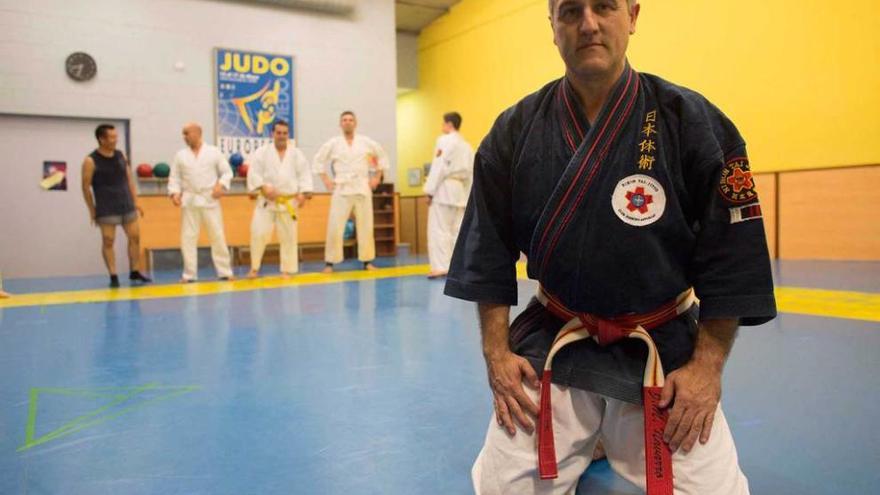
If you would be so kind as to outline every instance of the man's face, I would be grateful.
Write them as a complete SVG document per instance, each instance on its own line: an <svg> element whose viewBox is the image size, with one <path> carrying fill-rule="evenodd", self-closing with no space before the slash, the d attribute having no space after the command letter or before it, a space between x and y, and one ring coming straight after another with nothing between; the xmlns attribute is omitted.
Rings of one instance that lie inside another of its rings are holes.
<svg viewBox="0 0 880 495"><path fill-rule="evenodd" d="M556 0L551 17L551 23L554 33L554 41L569 71L582 76L601 76L613 73L623 67L630 34L634 34L640 6L636 4L630 9L626 0Z"/></svg>
<svg viewBox="0 0 880 495"><path fill-rule="evenodd" d="M201 136L201 131L198 127L192 126L185 126L182 131L183 138L187 146L192 147L196 145L200 142Z"/></svg>
<svg viewBox="0 0 880 495"><path fill-rule="evenodd" d="M357 120L353 115L347 114L342 116L340 122L340 126L342 130L346 133L350 133L354 132L357 126Z"/></svg>
<svg viewBox="0 0 880 495"><path fill-rule="evenodd" d="M273 132L273 138L276 148L282 148L286 147L289 140L289 127L282 124L275 124Z"/></svg>
<svg viewBox="0 0 880 495"><path fill-rule="evenodd" d="M444 121L442 125L441 129L444 134L448 134L454 132L455 128L453 124L449 122Z"/></svg>
<svg viewBox="0 0 880 495"><path fill-rule="evenodd" d="M118 134L116 129L110 129L106 130L103 137L99 139L99 144L106 148L115 149L117 145Z"/></svg>

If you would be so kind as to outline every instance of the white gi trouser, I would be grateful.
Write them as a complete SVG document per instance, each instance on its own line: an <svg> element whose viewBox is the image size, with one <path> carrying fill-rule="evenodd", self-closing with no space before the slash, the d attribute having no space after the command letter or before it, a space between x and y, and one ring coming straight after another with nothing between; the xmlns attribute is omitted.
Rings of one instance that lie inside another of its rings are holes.
<svg viewBox="0 0 880 495"><path fill-rule="evenodd" d="M537 433L530 435L519 428L512 438L502 426L498 425L493 414L483 447L472 469L474 489L477 495L574 494L579 479L590 464L596 442L601 438L609 462L616 473L642 489L646 490L644 424L643 407L582 390L552 384L554 435L558 464L558 479L540 480L537 471ZM749 495L748 481L740 470L734 441L720 406L715 416L710 439L705 445L697 442L688 454L680 449L672 455L675 495ZM535 403L539 402L539 392L526 386L525 391Z"/></svg>
<svg viewBox="0 0 880 495"><path fill-rule="evenodd" d="M204 223L211 246L211 253L216 272L218 277L231 277L233 273L231 268L229 250L225 238L221 206L182 206L181 250L183 261L183 279L188 281L197 280L198 258L198 241L201 223Z"/></svg>
<svg viewBox="0 0 880 495"><path fill-rule="evenodd" d="M279 242L280 258L280 269L282 273L293 274L298 273L298 248L297 223L286 209L282 210L278 208L274 202L268 201L262 197L258 198L251 225L251 238L250 247L251 269L256 272L260 270L262 260L266 246L271 240L274 228ZM289 200L295 202L295 199Z"/></svg>
<svg viewBox="0 0 880 495"><path fill-rule="evenodd" d="M442 273L448 272L453 251L464 216L465 208L443 204L434 203L429 207L428 218L428 250L431 272Z"/></svg>
<svg viewBox="0 0 880 495"><path fill-rule="evenodd" d="M361 262L369 262L374 260L375 254L374 226L372 197L360 194L345 195L334 192L331 199L325 248L325 261L334 265L344 260L343 247L345 226L353 210L355 215L358 257Z"/></svg>

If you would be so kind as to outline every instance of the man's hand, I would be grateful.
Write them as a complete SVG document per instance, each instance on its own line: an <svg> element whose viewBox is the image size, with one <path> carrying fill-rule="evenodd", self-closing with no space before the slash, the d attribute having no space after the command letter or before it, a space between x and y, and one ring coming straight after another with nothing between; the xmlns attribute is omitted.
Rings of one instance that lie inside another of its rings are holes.
<svg viewBox="0 0 880 495"><path fill-rule="evenodd" d="M674 453L680 447L686 452L690 451L698 439L702 445L709 441L715 415L721 396L721 377L724 365L734 342L739 321L735 319L718 319L700 322L694 354L686 365L668 375L661 397L660 407L664 408L672 406L664 435L664 439Z"/></svg>
<svg viewBox="0 0 880 495"><path fill-rule="evenodd" d="M175 207L180 207L182 203L181 199L181 195L180 193L176 193L171 195L171 199L172 203Z"/></svg>
<svg viewBox="0 0 880 495"><path fill-rule="evenodd" d="M369 181L369 185L372 191L375 191L380 183L380 178L378 177L374 177L376 178L371 178Z"/></svg>
<svg viewBox="0 0 880 495"><path fill-rule="evenodd" d="M96 211L94 207L89 207L89 220L91 225L93 226L97 226L96 213Z"/></svg>
<svg viewBox="0 0 880 495"><path fill-rule="evenodd" d="M305 194L300 193L296 195L297 208L300 208L306 204L307 198Z"/></svg>
<svg viewBox="0 0 880 495"><path fill-rule="evenodd" d="M433 200L433 196L429 195L426 196L427 200L427 206L431 207Z"/></svg>
<svg viewBox="0 0 880 495"><path fill-rule="evenodd" d="M536 417L538 413L538 407L526 393L523 388L524 384L536 389L540 387L540 383L530 363L525 359L509 351L495 355L486 355L486 359L489 382L494 396L494 407L498 424L504 427L510 435L516 435L516 428L514 418L527 433L531 434L534 430L534 425L527 415Z"/></svg>
<svg viewBox="0 0 880 495"><path fill-rule="evenodd" d="M212 192L212 196L214 199L218 199L222 197L224 193L224 189L222 185L218 181L213 188Z"/></svg>
<svg viewBox="0 0 880 495"><path fill-rule="evenodd" d="M140 218L143 218L144 216L144 211L142 207L141 207L139 203L136 203L135 205L135 209L138 213Z"/></svg>
<svg viewBox="0 0 880 495"><path fill-rule="evenodd" d="M335 187L335 183L331 180L329 178L323 177L322 176L323 182L327 191L332 193L334 191Z"/></svg>
<svg viewBox="0 0 880 495"><path fill-rule="evenodd" d="M277 192L274 187L268 184L264 184L262 187L262 193L268 200L273 201L277 198Z"/></svg>
<svg viewBox="0 0 880 495"><path fill-rule="evenodd" d="M716 411L721 395L721 369L713 365L696 361L691 361L681 368L669 374L662 393L660 407L666 407L674 401L664 433L664 439L674 453L680 447L686 452L690 452L698 438L703 445L709 440Z"/></svg>

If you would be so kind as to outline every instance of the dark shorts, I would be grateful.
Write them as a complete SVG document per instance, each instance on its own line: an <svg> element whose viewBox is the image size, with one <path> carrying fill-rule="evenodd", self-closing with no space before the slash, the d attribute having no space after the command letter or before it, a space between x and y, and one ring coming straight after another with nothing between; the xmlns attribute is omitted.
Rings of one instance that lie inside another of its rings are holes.
<svg viewBox="0 0 880 495"><path fill-rule="evenodd" d="M98 217L96 219L96 223L103 225L126 225L133 222L137 220L138 214L136 211L132 211L121 215L109 215Z"/></svg>

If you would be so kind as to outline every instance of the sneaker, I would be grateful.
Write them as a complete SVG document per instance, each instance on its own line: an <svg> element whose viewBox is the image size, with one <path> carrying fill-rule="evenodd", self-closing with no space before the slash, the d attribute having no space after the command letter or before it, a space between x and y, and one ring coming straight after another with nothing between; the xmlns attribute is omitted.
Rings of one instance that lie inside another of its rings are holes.
<svg viewBox="0 0 880 495"><path fill-rule="evenodd" d="M142 283L149 283L153 281L142 274L138 271L132 271L129 276L129 280Z"/></svg>

